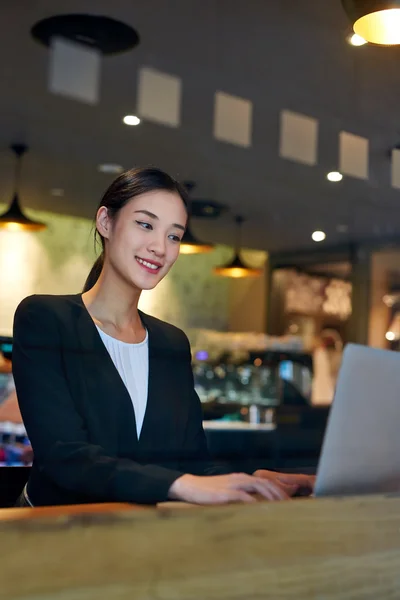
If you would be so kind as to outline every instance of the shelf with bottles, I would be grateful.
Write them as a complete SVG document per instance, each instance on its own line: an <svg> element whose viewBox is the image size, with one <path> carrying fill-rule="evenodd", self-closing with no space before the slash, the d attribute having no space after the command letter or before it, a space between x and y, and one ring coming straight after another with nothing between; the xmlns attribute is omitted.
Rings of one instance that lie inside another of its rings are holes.
<svg viewBox="0 0 400 600"><path fill-rule="evenodd" d="M31 446L23 424L18 424L10 422L0 422L0 466L28 466L31 464L32 456Z"/></svg>

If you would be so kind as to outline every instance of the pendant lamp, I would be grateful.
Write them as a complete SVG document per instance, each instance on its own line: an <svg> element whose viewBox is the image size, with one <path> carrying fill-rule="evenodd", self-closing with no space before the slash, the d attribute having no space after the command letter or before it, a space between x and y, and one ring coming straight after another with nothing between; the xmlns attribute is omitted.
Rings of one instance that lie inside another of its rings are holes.
<svg viewBox="0 0 400 600"><path fill-rule="evenodd" d="M213 250L213 245L203 242L197 239L193 234L190 228L190 225L188 224L180 245L180 254L196 254L207 253ZM191 193L195 186L195 183L191 181L183 182L183 184L188 193L189 199L189 211L191 212L192 205L192 201L190 197Z"/></svg>
<svg viewBox="0 0 400 600"><path fill-rule="evenodd" d="M14 184L14 193L13 198L9 207L0 217L0 229L4 229L10 231L37 231L46 228L45 224L31 219L24 214L19 203L19 196L18 192L20 183L20 178L22 158L28 149L24 144L15 144L10 147L16 156L16 164Z"/></svg>
<svg viewBox="0 0 400 600"><path fill-rule="evenodd" d="M342 4L344 9L352 23L354 32L370 43L378 45L396 45L400 44L400 0L342 0Z"/></svg>
<svg viewBox="0 0 400 600"><path fill-rule="evenodd" d="M209 252L213 250L213 246L204 242L202 242L195 237L191 231L188 225L181 241L180 248L180 254L196 254L205 253Z"/></svg>
<svg viewBox="0 0 400 600"><path fill-rule="evenodd" d="M242 260L240 256L241 232L241 228L245 218L236 215L235 220L237 232L235 251L235 254L232 260L227 264L214 268L213 271L216 275L227 277L235 278L256 277L262 274L262 269L249 267Z"/></svg>

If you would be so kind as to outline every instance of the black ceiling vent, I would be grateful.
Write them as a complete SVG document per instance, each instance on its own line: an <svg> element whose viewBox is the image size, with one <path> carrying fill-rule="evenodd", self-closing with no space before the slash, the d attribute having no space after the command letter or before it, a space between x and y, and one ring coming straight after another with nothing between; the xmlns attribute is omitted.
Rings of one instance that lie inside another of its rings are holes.
<svg viewBox="0 0 400 600"><path fill-rule="evenodd" d="M47 46L51 44L52 37L62 37L77 43L82 44L99 51L104 55L110 55L125 52L132 49L139 44L140 40L138 33L129 25L105 16L98 16L86 14L69 14L50 17L40 21L33 26L31 30L31 34L35 40Z"/></svg>
<svg viewBox="0 0 400 600"><path fill-rule="evenodd" d="M190 199L190 216L195 218L214 219L219 217L228 211L228 207L218 202L211 199L203 199L193 198L192 195L193 190L196 186L195 182L189 181L185 181L183 184L189 193Z"/></svg>

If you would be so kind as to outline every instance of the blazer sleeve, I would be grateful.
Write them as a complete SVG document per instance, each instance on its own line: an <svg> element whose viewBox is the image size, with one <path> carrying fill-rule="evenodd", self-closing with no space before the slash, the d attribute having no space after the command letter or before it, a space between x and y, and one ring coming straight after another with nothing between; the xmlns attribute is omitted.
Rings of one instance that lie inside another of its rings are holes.
<svg viewBox="0 0 400 600"><path fill-rule="evenodd" d="M98 501L112 501L146 503L154 503L168 499L169 486L184 473L153 465L142 465L131 460L108 456L102 447L90 443L84 421L76 409L63 371L60 330L60 319L50 304L36 295L23 300L17 309L14 320L13 361L13 371L18 399L25 426L33 448L35 464L59 487Z"/></svg>
<svg viewBox="0 0 400 600"><path fill-rule="evenodd" d="M203 416L201 402L195 390L193 373L191 363L191 354L189 342L185 335L185 340L187 348L187 353L186 374L187 384L191 390L190 399L189 415L186 427L184 449L183 448L185 460L181 461L180 468L186 472L198 475L215 475L232 473L232 469L227 465L219 464L212 461L209 453L206 436L203 427Z"/></svg>

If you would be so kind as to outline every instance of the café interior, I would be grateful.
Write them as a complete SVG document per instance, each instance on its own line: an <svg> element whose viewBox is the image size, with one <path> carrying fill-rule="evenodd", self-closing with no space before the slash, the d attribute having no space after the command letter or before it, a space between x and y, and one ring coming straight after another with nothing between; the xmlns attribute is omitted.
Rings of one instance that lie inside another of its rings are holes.
<svg viewBox="0 0 400 600"><path fill-rule="evenodd" d="M400 348L400 134L398 126L400 10L399 2L313 1L142 0L30 2L1 2L0 19L3 24L0 117L0 511L8 511L8 536L19 521L13 506L27 478L34 455L18 406L12 372L13 320L18 303L31 294L79 294L99 250L93 243L94 213L105 188L125 169L153 164L174 175L187 189L191 214L176 265L155 290L142 292L139 309L184 330L191 343L193 379L203 410L203 425L212 458L247 472L261 468L312 473L316 471L344 350L349 343L398 352ZM239 595L216 594L217 582L203 575L211 595L171 587L165 598L256 598L257 579L247 564ZM311 574L304 589L290 595L286 576L297 568L297 555L285 564L283 597L372 598L359 583L356 595L311 595L320 585ZM7 581L8 598L29 598L45 589L62 591L76 583L55 584L48 573L22 592L11 576ZM226 588L235 561L222 565L220 557L214 563L225 575ZM377 504L366 520L380 519L382 507ZM268 567L261 581L276 588ZM94 581L100 581L94 562L88 568ZM199 573L193 563L188 581L194 581ZM349 519L357 521L356 508L349 507ZM102 534L94 526L93 540L102 540ZM176 529L187 535L181 516ZM202 539L202 557L208 553L207 541ZM62 556L62 531L56 536ZM192 517L206 523L207 513ZM126 589L139 591L131 581ZM325 515L318 505L314 515ZM55 519L56 512L41 518Z"/></svg>

